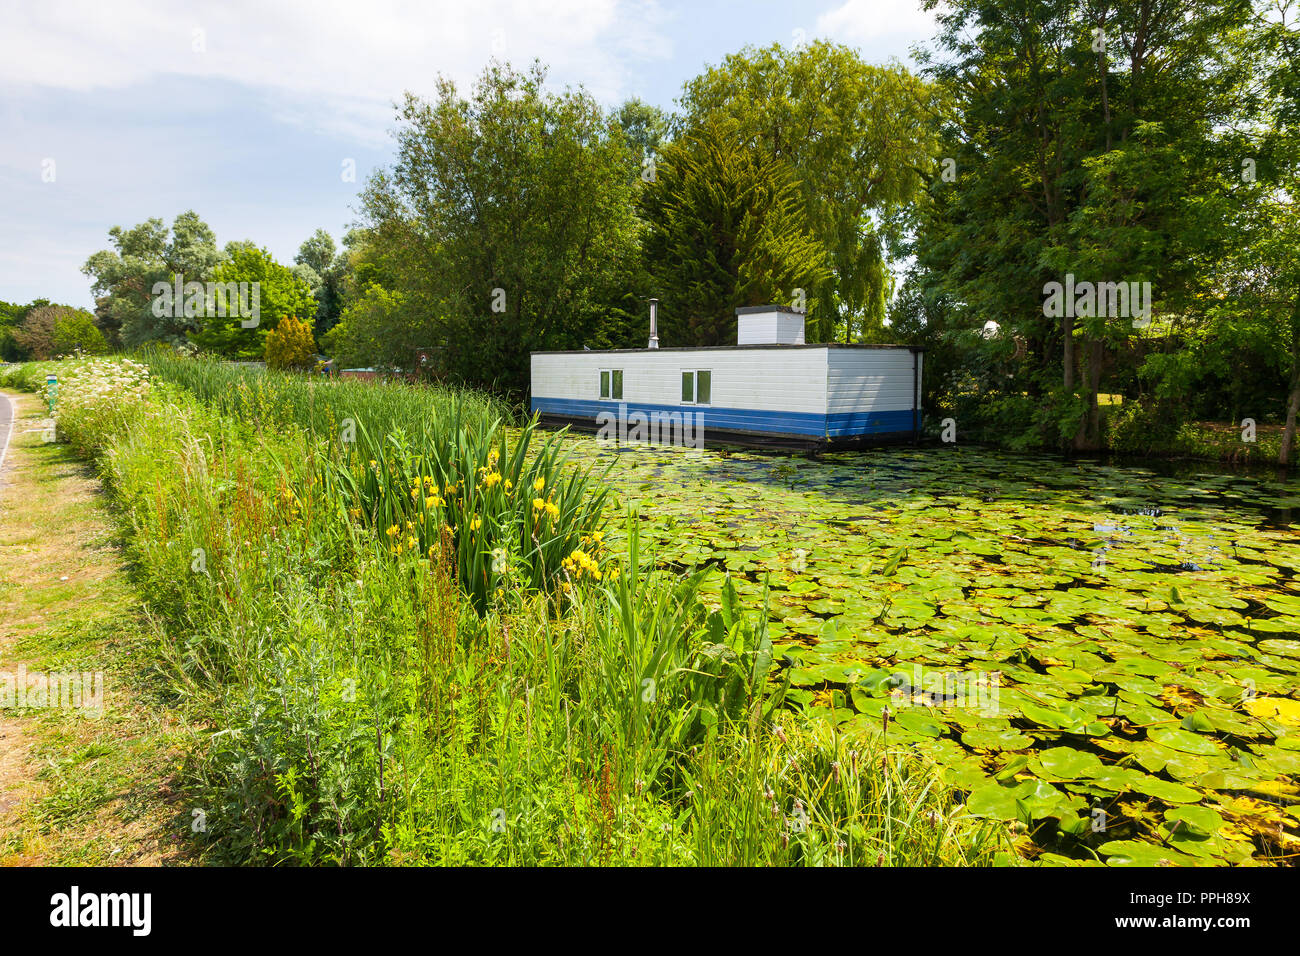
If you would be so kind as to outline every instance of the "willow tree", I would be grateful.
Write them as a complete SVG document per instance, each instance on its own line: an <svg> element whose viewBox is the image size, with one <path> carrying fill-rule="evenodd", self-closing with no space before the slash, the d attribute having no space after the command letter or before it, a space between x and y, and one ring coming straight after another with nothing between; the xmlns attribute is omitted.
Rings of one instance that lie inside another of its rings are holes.
<svg viewBox="0 0 1300 956"><path fill-rule="evenodd" d="M89 257L81 271L92 279L92 291L96 298L96 316L110 343L132 347L157 340L179 343L195 328L195 319L169 313L159 316L151 306L155 283L162 282L170 285L179 277L186 281L207 282L222 257L212 230L194 211L188 211L176 216L170 231L162 219L152 218L129 229L116 226L108 230L113 249L100 250Z"/></svg>
<svg viewBox="0 0 1300 956"><path fill-rule="evenodd" d="M934 89L899 64L869 65L847 46L821 41L795 47L746 48L687 83L681 101L684 132L724 119L732 121L740 144L787 165L796 179L809 231L826 254L826 277L809 291L809 340L854 337L880 328L892 282L887 260L901 234L909 204L924 188L936 162L938 101Z"/></svg>
<svg viewBox="0 0 1300 956"><path fill-rule="evenodd" d="M654 287L663 303L661 334L668 345L702 345L735 344L737 307L776 303L791 304L827 280L826 252L812 235L798 181L787 163L745 143L731 121L711 121L675 140L661 152L654 181L640 194L640 212L645 221L644 254Z"/></svg>

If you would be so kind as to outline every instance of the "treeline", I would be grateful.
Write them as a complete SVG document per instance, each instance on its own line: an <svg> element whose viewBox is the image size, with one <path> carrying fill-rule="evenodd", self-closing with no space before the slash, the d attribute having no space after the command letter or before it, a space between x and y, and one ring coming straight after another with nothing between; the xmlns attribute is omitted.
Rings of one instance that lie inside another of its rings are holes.
<svg viewBox="0 0 1300 956"><path fill-rule="evenodd" d="M327 232L320 230L302 243L292 266L284 265L252 241L232 241L219 248L214 232L193 210L177 215L170 229L162 219L150 219L131 228L114 227L108 232L112 247L92 254L83 267L96 298L95 321L110 346L129 349L156 342L239 360L266 360L281 367L310 368L316 361L317 338L337 323L349 270L348 236L341 252Z"/></svg>
<svg viewBox="0 0 1300 956"><path fill-rule="evenodd" d="M308 365L317 347L344 366L429 367L454 380L516 394L527 390L530 351L644 346L647 297L660 298L661 339L667 346L733 343L735 307L779 302L808 310L808 342L902 341L927 347L926 408L931 423L952 417L960 435L1014 446L1160 451L1192 421L1286 423L1282 459L1288 458L1300 399L1300 223L1294 197L1299 160L1296 1L1196 0L1173 5L1147 0L961 0L923 3L937 11L940 32L921 52L921 71L865 63L848 47L825 42L744 49L686 83L673 113L633 100L606 111L583 89L548 89L544 68L492 63L466 92L443 80L430 100L408 95L397 109L397 158L368 181L341 251L319 231L288 267L248 242L219 247L194 213L110 233L114 246L86 262L97 296L96 322L111 346L162 339L237 358L261 357L284 315L309 324L272 352ZM154 313L151 284L180 275L203 282L262 282L261 323L251 330L235 319Z"/></svg>
<svg viewBox="0 0 1300 956"><path fill-rule="evenodd" d="M70 306L55 304L46 299L38 299L25 305L0 301L0 360L11 362L48 359L79 354L100 354L108 351L108 344L90 312Z"/></svg>
<svg viewBox="0 0 1300 956"><path fill-rule="evenodd" d="M360 258L370 269L327 344L344 361L404 365L416 347L436 349L443 369L471 383L520 392L527 387L530 350L629 347L646 344L646 298L661 299L661 341L674 345L734 344L736 307L778 302L807 309L813 339L851 340L882 329L890 287L888 243L899 241L907 207L925 186L924 169L936 143L934 90L899 65L869 66L845 46L817 43L797 48L746 49L686 84L677 114L634 100L606 112L583 90L549 91L540 64L522 72L493 63L466 96L444 80L432 102L408 95L398 111L398 161L372 178L363 194Z"/></svg>
<svg viewBox="0 0 1300 956"><path fill-rule="evenodd" d="M1300 52L1292 0L1254 4L1247 0L1079 2L1063 0L988 3L960 0L944 4L923 73L944 95L939 167L912 211L912 267L893 305L894 331L929 348L927 405L966 431L1004 444L1146 451L1170 447L1190 421L1286 422L1282 461L1288 458L1300 396L1300 220L1296 204Z"/></svg>
<svg viewBox="0 0 1300 956"><path fill-rule="evenodd" d="M429 354L437 371L463 382L517 394L527 389L530 350L644 345L647 297L660 298L664 343L696 345L734 343L736 307L778 302L807 309L812 337L848 341L882 330L892 282L887 263L900 240L907 207L924 188L924 168L936 148L933 88L897 65L869 66L847 47L816 43L799 48L746 49L686 84L679 113L669 113L634 99L607 111L583 90L550 91L540 63L524 71L493 62L466 95L442 80L432 101L408 95L398 109L397 162L373 176L361 195L359 227L346 235L342 252L322 230L305 243L290 267L248 241L218 247L211 229L192 211L179 216L169 229L160 219L109 231L112 248L93 254L84 267L97 297L96 321L111 344L129 348L157 340L242 360L264 357L284 316L312 322L313 344L345 365L412 369L418 354ZM179 294L160 311L156 289L191 282L235 289L239 283L261 283L260 319L253 328L221 291L195 303Z"/></svg>

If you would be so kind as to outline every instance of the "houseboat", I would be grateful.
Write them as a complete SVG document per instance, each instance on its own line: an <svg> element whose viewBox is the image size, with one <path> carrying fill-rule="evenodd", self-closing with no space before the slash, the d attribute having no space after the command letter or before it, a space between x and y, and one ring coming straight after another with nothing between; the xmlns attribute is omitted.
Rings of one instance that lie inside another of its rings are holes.
<svg viewBox="0 0 1300 956"><path fill-rule="evenodd" d="M806 344L804 313L780 306L737 308L737 345L659 348L655 301L651 299L651 331L648 348L531 352L531 408L547 424L567 424L628 438L690 444L700 441L754 445L837 446L918 439L921 427L920 401L923 349L911 346Z"/></svg>

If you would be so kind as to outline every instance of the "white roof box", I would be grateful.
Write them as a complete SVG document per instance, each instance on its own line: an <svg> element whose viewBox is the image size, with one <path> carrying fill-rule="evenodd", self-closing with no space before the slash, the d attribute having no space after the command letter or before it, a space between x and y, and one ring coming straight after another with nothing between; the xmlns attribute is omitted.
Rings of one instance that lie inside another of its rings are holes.
<svg viewBox="0 0 1300 956"><path fill-rule="evenodd" d="M805 344L805 313L787 307L775 305L737 308L737 345L767 345L774 344L797 345Z"/></svg>

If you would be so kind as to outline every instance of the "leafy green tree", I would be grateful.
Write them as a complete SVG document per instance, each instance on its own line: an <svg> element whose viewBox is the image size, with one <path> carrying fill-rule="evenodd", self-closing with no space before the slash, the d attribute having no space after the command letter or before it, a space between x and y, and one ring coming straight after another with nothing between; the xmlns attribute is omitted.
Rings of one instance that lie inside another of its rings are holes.
<svg viewBox="0 0 1300 956"><path fill-rule="evenodd" d="M643 182L651 182L655 176L659 150L669 140L673 119L670 114L637 98L633 98L624 102L613 114L614 121L621 131L632 153L632 175Z"/></svg>
<svg viewBox="0 0 1300 956"><path fill-rule="evenodd" d="M468 381L522 391L528 384L530 350L624 345L637 304L633 282L637 245L629 151L624 138L586 91L549 92L544 88L545 70L537 63L525 74L496 63L484 72L467 100L449 80L441 80L433 103L408 94L399 110L398 159L393 169L375 174L364 193L368 243L374 246L412 325L394 332L409 361L415 347L442 347L449 370Z"/></svg>
<svg viewBox="0 0 1300 956"><path fill-rule="evenodd" d="M85 310L77 309L60 317L54 324L53 344L54 354L105 354L108 350L108 344L102 332L95 323L94 316Z"/></svg>
<svg viewBox="0 0 1300 956"><path fill-rule="evenodd" d="M377 284L372 284L362 294L347 305L338 324L324 336L323 346L341 368L371 366L386 367L405 367L412 359L412 348L408 344L416 336L427 339L434 335L434 325L428 318L408 308L405 296L400 292L390 291Z"/></svg>
<svg viewBox="0 0 1300 956"><path fill-rule="evenodd" d="M890 303L888 334L895 342L920 345L926 348L922 381L922 407L941 417L953 416L961 411L954 401L956 394L986 384L975 380L969 360L976 338L958 322L954 323L954 308L934 287L926 288L915 271L905 277L897 293ZM959 375L967 379L963 384L955 381Z"/></svg>
<svg viewBox="0 0 1300 956"><path fill-rule="evenodd" d="M1018 387L1039 406L1055 410L1043 438L1094 449L1101 441L1097 394L1117 352L1139 333L1131 318L1043 314L1045 290L1068 273L1091 282L1149 281L1155 319L1188 311L1203 286L1203 268L1225 241L1210 211L1220 205L1228 156L1222 132L1242 117L1242 62L1236 43L1250 4L1231 0L1198 0L1173 6L1142 0L1007 0L994 6L977 0L955 0L937 12L941 31L926 66L953 111L925 200L917 206L914 250L926 285L935 286L964 311L971 328L995 317L1009 334L1023 337L1033 357Z"/></svg>
<svg viewBox="0 0 1300 956"><path fill-rule="evenodd" d="M323 229L317 229L314 234L302 243L295 258L296 263L309 266L319 275L324 275L333 265L336 254L335 244L329 233Z"/></svg>
<svg viewBox="0 0 1300 956"><path fill-rule="evenodd" d="M797 180L785 162L745 146L735 134L735 123L717 120L680 137L663 151L655 182L647 186L641 198L642 215L646 222L645 255L663 306L661 336L674 345L735 344L737 307L775 303L794 304L798 289L813 289L826 279L825 251L811 235Z"/></svg>
<svg viewBox="0 0 1300 956"><path fill-rule="evenodd" d="M207 303L198 329L190 334L190 339L200 348L232 358L247 360L260 358L264 355L267 336L280 320L291 315L309 319L314 315L316 303L306 282L287 267L277 262L267 250L248 241L228 243L225 250L226 258L212 271L211 280L217 286L248 289L249 303L243 303L221 290ZM239 305L256 303L256 323L240 314Z"/></svg>
<svg viewBox="0 0 1300 956"><path fill-rule="evenodd" d="M315 333L321 337L337 324L343 308L348 264L347 256L337 252L333 238L324 229L317 229L313 236L303 242L295 259L296 264L307 271L305 277L316 299Z"/></svg>
<svg viewBox="0 0 1300 956"><path fill-rule="evenodd" d="M52 304L46 299L37 299L31 303L25 304L11 303L0 301L0 360L11 361L20 361L27 358L26 351L13 339L14 332L18 329L29 312L34 308Z"/></svg>
<svg viewBox="0 0 1300 956"><path fill-rule="evenodd" d="M83 310L57 305L42 305L29 309L21 325L13 334L15 342L29 358L43 360L80 351L89 354L101 354L107 350L107 344L102 333L95 325L93 315Z"/></svg>
<svg viewBox="0 0 1300 956"><path fill-rule="evenodd" d="M408 309L406 295L396 289L400 281L394 256L386 251L387 246L374 241L372 229L351 229L343 239L343 251L336 256L340 266L340 320L318 340L339 367L381 366L402 367L412 359L412 341L435 342L446 334L430 314Z"/></svg>
<svg viewBox="0 0 1300 956"><path fill-rule="evenodd" d="M357 298L372 285L379 285L388 288L395 287L399 280L398 265L394 257L386 252L386 248L374 240L372 230L354 227L343 237L343 251L339 256L345 260L343 279L343 296L345 305Z"/></svg>
<svg viewBox="0 0 1300 956"><path fill-rule="evenodd" d="M169 310L160 317L151 306L156 282L172 285L180 275L184 282L206 282L221 256L212 231L192 210L175 217L170 233L162 219L150 219L128 230L115 226L108 232L114 248L93 253L81 270L92 279L92 290L96 297L96 317L109 342L132 347L154 340L180 342L196 327L194 318L185 316L182 310Z"/></svg>
<svg viewBox="0 0 1300 956"><path fill-rule="evenodd" d="M1257 107L1256 122L1236 144L1231 201L1224 204L1223 218L1228 224L1230 239L1211 271L1209 318L1193 337L1192 365L1217 365L1224 377L1282 382L1284 431L1279 459L1283 465L1293 462L1297 416L1300 409L1300 171L1300 3L1291 0L1258 7L1240 42L1251 60L1247 99ZM1257 395L1254 407L1234 409L1234 413L1259 420L1265 406Z"/></svg>
<svg viewBox="0 0 1300 956"><path fill-rule="evenodd" d="M881 326L893 279L886 265L888 244L900 241L909 203L924 188L937 152L937 91L900 65L867 65L847 46L820 41L790 49L777 44L762 49L746 48L688 83L681 99L684 132L725 118L734 122L739 144L786 163L795 173L811 233L826 251L829 272L817 287L809 290L809 341L826 341L841 336L847 341Z"/></svg>

